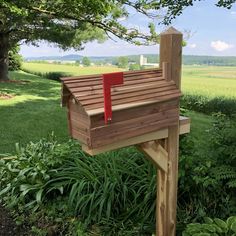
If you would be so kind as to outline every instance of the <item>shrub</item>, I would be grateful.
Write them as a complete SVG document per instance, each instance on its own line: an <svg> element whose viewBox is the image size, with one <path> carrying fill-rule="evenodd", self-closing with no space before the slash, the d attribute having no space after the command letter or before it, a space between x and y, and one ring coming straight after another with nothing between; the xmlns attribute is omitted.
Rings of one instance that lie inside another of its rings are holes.
<svg viewBox="0 0 236 236"><path fill-rule="evenodd" d="M140 70L141 68L139 64L130 64L129 67L129 71Z"/></svg>
<svg viewBox="0 0 236 236"><path fill-rule="evenodd" d="M82 64L85 66L90 66L91 64L91 62L89 58L87 57L83 57L82 60Z"/></svg>
<svg viewBox="0 0 236 236"><path fill-rule="evenodd" d="M60 82L61 82L60 78L64 77L68 77L72 75L69 74L64 72L50 72L44 73L32 71L24 68L22 70L27 73L33 74L39 76L50 80L54 80Z"/></svg>
<svg viewBox="0 0 236 236"><path fill-rule="evenodd" d="M78 217L87 225L97 224L108 235L113 235L120 231L126 235L129 230L135 235L141 232L148 232L150 233L154 231L155 203L156 193L155 189L156 183L155 167L150 163L139 153L132 149L124 149L117 152L113 152L93 157L88 156L82 152L78 144L74 142L70 142L63 144L58 144L52 139L47 140L43 139L36 143L30 143L24 148L18 148L17 156L12 158L2 158L0 163L1 173L1 194L10 206L24 205L25 209L37 211L43 205L51 201L55 201L61 195L67 202L68 210L74 217Z"/></svg>
<svg viewBox="0 0 236 236"><path fill-rule="evenodd" d="M57 172L49 184L51 188L59 186L63 186L64 190L69 194L69 206L73 209L75 214L79 214L82 219L88 224L109 225L113 221L113 234L109 228L111 236L126 224L132 222L134 231L134 224L136 228L135 233L148 230L152 232L154 224L155 200L155 188L156 182L155 169L143 156L132 149L127 150L125 149L120 151L100 155L96 157L86 156L82 151L75 151L73 160L68 160ZM145 224L149 226L147 230Z"/></svg>
<svg viewBox="0 0 236 236"><path fill-rule="evenodd" d="M43 139L36 143L31 142L24 148L20 148L17 144L17 156L9 157L11 158L5 157L0 159L0 163L1 173L0 172L1 181L0 185L1 189L0 196L3 195L7 196L7 200L11 206L24 203L26 208L38 207L42 202L47 192L47 189L45 189L45 184L50 180L64 160L66 158L65 153L69 153L68 152L69 145L61 145L57 144L55 140L51 137L49 140Z"/></svg>
<svg viewBox="0 0 236 236"><path fill-rule="evenodd" d="M222 220L218 218L212 219L208 217L205 218L205 222L201 224L197 223L192 223L188 225L187 226L186 230L183 232L182 236L226 236L224 235L232 236L236 235L236 216L231 216L225 221Z"/></svg>
<svg viewBox="0 0 236 236"><path fill-rule="evenodd" d="M206 96L190 94L185 94L181 99L181 106L184 108L207 114L212 114L218 112L220 112L226 115L231 117L232 116L236 113L236 100L224 97L217 97L211 98Z"/></svg>
<svg viewBox="0 0 236 236"><path fill-rule="evenodd" d="M19 54L20 48L18 45L14 47L9 51L9 70L12 71L20 70L22 65L22 60L23 62L22 56Z"/></svg>
<svg viewBox="0 0 236 236"><path fill-rule="evenodd" d="M205 138L209 141L207 142L203 152L196 152L197 148L195 143L199 140L194 140L191 135L181 138L179 169L178 214L178 230L181 232L185 224L192 222L201 221L205 216L226 218L235 213L236 209L235 189L236 187L235 147L236 133L236 123L234 119L227 118L225 115L219 114L216 115L211 129L207 132Z"/></svg>

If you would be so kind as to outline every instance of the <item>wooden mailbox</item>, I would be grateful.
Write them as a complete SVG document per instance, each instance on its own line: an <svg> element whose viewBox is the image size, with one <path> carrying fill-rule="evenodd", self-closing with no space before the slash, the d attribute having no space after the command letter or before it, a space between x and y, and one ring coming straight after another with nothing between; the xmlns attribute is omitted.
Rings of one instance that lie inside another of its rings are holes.
<svg viewBox="0 0 236 236"><path fill-rule="evenodd" d="M175 83L167 78L166 67L163 69L154 69L128 72L124 72L124 83L111 88L112 112L112 120L106 125L104 118L104 104L102 80L102 75L95 75L83 77L67 78L63 79L64 94L63 101L68 105L68 118L71 136L79 140L90 148L96 148L116 142L124 139L138 136L143 134L152 132L168 126L176 125L179 119L179 102L180 92Z"/></svg>
<svg viewBox="0 0 236 236"><path fill-rule="evenodd" d="M138 71L130 71L119 74L92 75L75 77L70 77L62 78L62 105L67 107L68 113L68 122L70 135L81 142L83 150L92 155L126 146L135 145L157 166L158 187L157 188L157 220L156 235L161 236L170 236L175 235L177 190L178 156L178 144L179 134L188 133L190 128L189 118L179 117L179 102L181 94L180 88L182 45L182 34L173 28L171 28L161 34L160 49L160 68L147 69ZM105 77L112 79L112 75L117 82L107 90L105 83ZM109 115L104 113L111 102L112 106ZM111 95L111 101L107 102L104 98L106 94Z"/></svg>

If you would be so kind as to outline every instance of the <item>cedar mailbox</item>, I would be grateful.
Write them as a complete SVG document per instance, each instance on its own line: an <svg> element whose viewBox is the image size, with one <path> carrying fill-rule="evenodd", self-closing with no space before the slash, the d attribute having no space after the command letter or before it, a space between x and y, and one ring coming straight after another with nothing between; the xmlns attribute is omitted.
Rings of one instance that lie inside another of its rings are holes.
<svg viewBox="0 0 236 236"><path fill-rule="evenodd" d="M103 78L107 75L112 79L113 74L95 75L75 77L63 78L63 93L62 97L63 105L66 105L68 110L68 118L70 135L90 148L97 148L101 146L106 145L125 139L152 132L170 126L176 125L179 121L179 99L181 94L175 83L167 75L168 66L167 64L161 69L148 69L146 70L123 72L123 84L112 86L111 91L112 117L106 121L106 99L104 91ZM113 75L115 79L116 73Z"/></svg>
<svg viewBox="0 0 236 236"><path fill-rule="evenodd" d="M160 35L160 68L96 75L62 78L62 105L67 106L69 130L71 136L81 142L83 150L92 155L127 146L135 145L154 163L157 168L157 175L156 232L156 236L174 236L176 227L176 213L177 191L178 169L178 153L179 135L190 131L190 122L188 118L183 117L179 117L179 108L181 76L182 34L172 27Z"/></svg>

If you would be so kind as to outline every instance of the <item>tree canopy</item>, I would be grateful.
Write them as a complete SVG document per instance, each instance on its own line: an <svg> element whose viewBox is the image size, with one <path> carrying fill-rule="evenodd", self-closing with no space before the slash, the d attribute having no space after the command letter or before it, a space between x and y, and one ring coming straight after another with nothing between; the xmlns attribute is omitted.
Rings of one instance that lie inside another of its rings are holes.
<svg viewBox="0 0 236 236"><path fill-rule="evenodd" d="M82 62L83 65L86 66L90 66L91 62L89 58L87 57L83 57Z"/></svg>
<svg viewBox="0 0 236 236"><path fill-rule="evenodd" d="M141 33L136 29L128 29L122 25L119 19L122 17L128 17L130 8L134 8L138 12L151 17L162 16L161 23L166 24L170 24L175 17L181 14L185 7L192 6L197 0L185 0L181 1L171 0L94 0L34 0L36 1L26 0L22 1L16 0L0 0L0 33L8 33L10 38L10 44L14 45L23 39L26 42L34 42L38 40L46 40L57 44L63 48L72 47L81 48L84 43L96 39L104 39L104 33L111 34L128 41L134 42L134 39L151 39L151 35L148 36ZM230 8L236 0L218 0L216 6ZM161 16L159 9L165 9Z"/></svg>
<svg viewBox="0 0 236 236"><path fill-rule="evenodd" d="M187 7L192 5L198 0L185 0L181 1L171 0L33 0L26 0L22 1L16 0L0 0L0 79L2 79L7 70L8 56L8 50L20 42L27 42L36 43L40 40L45 40L56 44L64 49L71 48L79 49L83 48L84 43L94 40L104 40L108 37L114 36L136 44L147 44L153 41L158 42L158 36L155 31L155 27L151 24L149 26L150 30L150 34L140 32L135 28L128 28L122 24L121 18L128 17L131 9L152 18L159 17L161 23L167 25ZM230 8L236 0L218 0L216 6ZM162 14L159 13L162 8L163 10Z"/></svg>

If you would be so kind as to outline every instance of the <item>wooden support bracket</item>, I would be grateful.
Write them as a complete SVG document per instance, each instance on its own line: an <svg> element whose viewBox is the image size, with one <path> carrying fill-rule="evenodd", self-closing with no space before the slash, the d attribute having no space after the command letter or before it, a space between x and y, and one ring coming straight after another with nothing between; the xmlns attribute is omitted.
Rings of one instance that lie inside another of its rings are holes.
<svg viewBox="0 0 236 236"><path fill-rule="evenodd" d="M152 161L155 166L165 172L167 172L168 166L168 155L167 151L157 142L153 141L152 142L148 142L137 145L137 147L140 151L144 153L149 160Z"/></svg>

